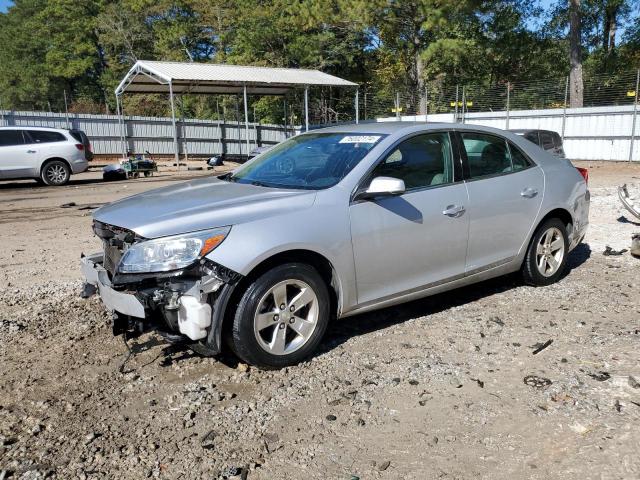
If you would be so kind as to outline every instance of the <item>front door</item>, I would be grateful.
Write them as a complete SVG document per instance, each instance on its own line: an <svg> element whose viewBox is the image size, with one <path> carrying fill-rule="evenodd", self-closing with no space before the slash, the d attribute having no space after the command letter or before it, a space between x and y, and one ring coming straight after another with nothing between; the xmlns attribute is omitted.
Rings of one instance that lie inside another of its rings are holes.
<svg viewBox="0 0 640 480"><path fill-rule="evenodd" d="M355 202L350 206L351 231L355 265L358 301L360 305L400 294L422 289L464 275L469 218L466 211L468 200L465 184L454 177L453 158L450 136L446 131L417 135L404 140L376 167L364 183L365 189L372 178L382 176L402 179L405 183L406 192L398 196Z"/></svg>
<svg viewBox="0 0 640 480"><path fill-rule="evenodd" d="M466 270L468 274L510 261L517 255L527 239L539 211L544 193L544 173L519 148L501 137L481 132L464 132L460 132L466 156L467 174L467 186L469 197L469 239Z"/></svg>

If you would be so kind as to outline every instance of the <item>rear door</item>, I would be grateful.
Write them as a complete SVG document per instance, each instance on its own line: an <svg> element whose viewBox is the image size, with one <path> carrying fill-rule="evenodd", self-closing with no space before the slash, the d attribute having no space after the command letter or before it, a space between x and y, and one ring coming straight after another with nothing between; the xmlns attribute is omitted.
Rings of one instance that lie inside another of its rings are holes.
<svg viewBox="0 0 640 480"><path fill-rule="evenodd" d="M350 211L352 241L356 271L357 297L360 305L405 293L410 293L464 275L468 228L468 216L465 211L468 197L461 175L460 163L455 161L449 132L435 132L415 135L401 141L374 169L363 181L361 187L366 189L372 178L382 176L403 179L406 191L403 195L351 202Z"/></svg>
<svg viewBox="0 0 640 480"><path fill-rule="evenodd" d="M31 130L27 129L25 132L25 138L28 142L29 164L34 176L38 176L42 164L46 159L54 157L61 157L67 160L72 160L68 156L68 140L66 136L59 132L46 130Z"/></svg>
<svg viewBox="0 0 640 480"><path fill-rule="evenodd" d="M30 175L29 162L29 155L22 131L18 129L8 129L6 130L0 130L0 178L17 178Z"/></svg>
<svg viewBox="0 0 640 480"><path fill-rule="evenodd" d="M521 150L501 136L480 132L463 131L458 134L461 141L464 161L465 180L469 196L469 237L467 258L465 270L467 274L511 261L517 255L531 231L540 208L544 191L544 173Z"/></svg>

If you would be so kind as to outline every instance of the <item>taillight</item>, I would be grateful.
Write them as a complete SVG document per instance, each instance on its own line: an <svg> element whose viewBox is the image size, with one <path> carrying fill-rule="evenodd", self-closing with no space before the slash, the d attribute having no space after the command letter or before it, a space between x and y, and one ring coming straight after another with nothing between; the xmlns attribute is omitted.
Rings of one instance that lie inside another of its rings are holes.
<svg viewBox="0 0 640 480"><path fill-rule="evenodd" d="M75 144L75 146L79 151L83 151L84 149L84 145L82 144Z"/></svg>
<svg viewBox="0 0 640 480"><path fill-rule="evenodd" d="M589 173L587 168L583 168L577 167L576 168L583 177L586 183L587 182L588 184L589 177Z"/></svg>

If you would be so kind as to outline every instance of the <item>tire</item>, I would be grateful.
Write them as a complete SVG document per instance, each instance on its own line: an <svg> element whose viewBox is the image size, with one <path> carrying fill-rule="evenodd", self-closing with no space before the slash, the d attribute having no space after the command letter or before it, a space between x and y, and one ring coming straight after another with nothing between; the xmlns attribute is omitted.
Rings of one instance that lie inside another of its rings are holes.
<svg viewBox="0 0 640 480"><path fill-rule="evenodd" d="M562 221L552 217L539 226L534 235L528 248L522 267L522 274L525 283L534 286L545 286L556 282L563 274L566 267L569 246L566 226Z"/></svg>
<svg viewBox="0 0 640 480"><path fill-rule="evenodd" d="M326 284L316 270L309 265L297 263L288 263L271 269L254 280L242 295L234 315L230 338L230 346L237 356L247 363L261 368L281 368L299 363L315 351L324 335L329 321L330 299Z"/></svg>
<svg viewBox="0 0 640 480"><path fill-rule="evenodd" d="M63 160L50 160L44 164L41 170L40 179L45 185L52 186L60 186L68 183L71 173L69 166Z"/></svg>

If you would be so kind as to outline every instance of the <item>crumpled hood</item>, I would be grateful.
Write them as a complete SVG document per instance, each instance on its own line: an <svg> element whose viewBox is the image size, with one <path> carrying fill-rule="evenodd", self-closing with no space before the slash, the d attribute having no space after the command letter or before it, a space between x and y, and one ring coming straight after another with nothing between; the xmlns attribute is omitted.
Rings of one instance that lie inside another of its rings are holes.
<svg viewBox="0 0 640 480"><path fill-rule="evenodd" d="M224 181L215 177L184 182L138 194L106 205L96 210L93 216L95 220L108 224L128 229L145 238L154 238L223 226L238 224L279 214L287 211L309 208L313 203L316 195L316 191L277 189Z"/></svg>

